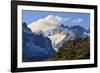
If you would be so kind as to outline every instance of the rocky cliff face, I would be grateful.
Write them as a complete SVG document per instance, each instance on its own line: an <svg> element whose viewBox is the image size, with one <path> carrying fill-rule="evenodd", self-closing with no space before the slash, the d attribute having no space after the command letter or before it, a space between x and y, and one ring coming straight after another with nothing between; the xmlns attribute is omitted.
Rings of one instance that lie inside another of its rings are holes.
<svg viewBox="0 0 100 73"><path fill-rule="evenodd" d="M23 58L23 62L25 62L29 61L27 62L32 61L41 61L46 59L50 57L55 54L55 52L51 44L51 40L49 38L42 36L44 35L39 33L39 34L32 33L30 29L27 27L25 23L23 23L22 30L22 42L23 40L22 44L23 48L22 46L22 53L23 57L21 58Z"/></svg>

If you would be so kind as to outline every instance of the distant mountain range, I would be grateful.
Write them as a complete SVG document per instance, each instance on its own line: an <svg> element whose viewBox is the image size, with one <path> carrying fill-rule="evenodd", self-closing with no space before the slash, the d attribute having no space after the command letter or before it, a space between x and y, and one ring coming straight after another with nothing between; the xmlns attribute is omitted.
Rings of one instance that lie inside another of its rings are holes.
<svg viewBox="0 0 100 73"><path fill-rule="evenodd" d="M90 31L89 27L88 29L85 29L84 27L77 25L69 27L70 26L65 26L62 24L60 25L62 30L64 31L68 31L68 30L73 32L71 33L75 33L77 39L78 38L83 38L89 36L90 32Z"/></svg>

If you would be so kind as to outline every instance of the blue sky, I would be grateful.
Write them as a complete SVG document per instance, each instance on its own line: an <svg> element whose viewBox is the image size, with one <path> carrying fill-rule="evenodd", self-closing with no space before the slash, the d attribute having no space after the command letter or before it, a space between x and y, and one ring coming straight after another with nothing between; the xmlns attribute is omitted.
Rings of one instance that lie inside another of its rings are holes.
<svg viewBox="0 0 100 73"><path fill-rule="evenodd" d="M48 16L49 15L58 16L64 18L69 18L69 20L63 23L62 24L70 26L79 25L86 28L90 27L90 14L88 13L78 13L72 12L74 13L70 12L52 12L48 11L50 12L46 11L35 11L27 10L23 10L22 13L22 22L24 22L28 24L33 23L31 22L36 21L40 19L40 18L44 18Z"/></svg>

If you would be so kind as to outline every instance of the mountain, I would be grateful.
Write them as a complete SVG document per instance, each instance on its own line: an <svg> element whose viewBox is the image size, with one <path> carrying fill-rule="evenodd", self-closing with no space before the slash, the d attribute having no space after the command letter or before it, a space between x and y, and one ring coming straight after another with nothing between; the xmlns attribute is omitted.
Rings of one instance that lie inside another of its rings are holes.
<svg viewBox="0 0 100 73"><path fill-rule="evenodd" d="M69 41L70 40L74 40L78 38L83 38L90 35L89 34L88 32L87 34L87 30L84 28L78 25L76 26L77 25L73 26L69 27L69 26L62 24L61 23L61 22L63 19L59 17L51 15L46 16L48 17L41 18L36 21L31 22L33 23L28 24L28 29L29 27L32 32L33 33L37 34L41 34L44 36L42 37L47 37L51 40L51 44L53 48L57 53L59 49L59 47L61 47L63 43ZM60 19L60 23L59 21ZM42 39L41 41L43 41Z"/></svg>
<svg viewBox="0 0 100 73"><path fill-rule="evenodd" d="M68 26L66 26L63 24L60 25L61 28L65 28L65 29L70 27Z"/></svg>
<svg viewBox="0 0 100 73"><path fill-rule="evenodd" d="M41 18L36 21L31 22L33 23L28 24L28 26L34 34L34 32L35 32L41 31L45 34L43 35L47 37L58 33L61 32L60 27L61 26L59 26L62 19L61 17L50 15L46 16L48 17Z"/></svg>
<svg viewBox="0 0 100 73"><path fill-rule="evenodd" d="M71 26L70 29L75 31L78 32L83 33L81 32L86 32L86 29L81 26L77 25L75 26Z"/></svg>
<svg viewBox="0 0 100 73"><path fill-rule="evenodd" d="M90 29L86 29L83 27L78 25L72 26L68 27L70 26L64 26L62 23L60 26L62 30L66 32L66 33L71 32L69 33L75 34L73 35L77 37L75 38L83 38L87 36L89 36L90 32Z"/></svg>
<svg viewBox="0 0 100 73"><path fill-rule="evenodd" d="M76 37L79 38L83 38L87 36L87 34L88 30L87 30L81 26L77 25L78 26L71 26L70 29L71 30L76 33Z"/></svg>
<svg viewBox="0 0 100 73"><path fill-rule="evenodd" d="M22 54L23 62L37 61L41 61L46 59L54 55L55 53L55 51L52 46L51 41L48 37L44 37L42 33L42 31L38 33L34 33L27 27L26 23L23 23L22 28Z"/></svg>
<svg viewBox="0 0 100 73"><path fill-rule="evenodd" d="M44 33L44 36L48 36L53 35L56 33L59 33L60 31L59 27L60 26L56 25L51 24L53 25L49 24L45 24L37 22L34 22L28 25L28 26L34 34L35 33L37 32L37 34L40 30L41 31Z"/></svg>

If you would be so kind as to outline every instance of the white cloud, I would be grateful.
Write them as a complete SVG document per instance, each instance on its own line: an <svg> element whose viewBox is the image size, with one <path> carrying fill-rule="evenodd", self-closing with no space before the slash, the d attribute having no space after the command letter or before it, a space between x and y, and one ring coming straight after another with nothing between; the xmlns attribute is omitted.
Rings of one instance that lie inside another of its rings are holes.
<svg viewBox="0 0 100 73"><path fill-rule="evenodd" d="M46 30L55 28L59 25L60 25L65 22L69 20L71 18L65 18L58 16L48 15L48 16L40 19L36 21L34 21L30 24L28 26L32 31L33 32L37 32L39 30L45 31Z"/></svg>
<svg viewBox="0 0 100 73"><path fill-rule="evenodd" d="M81 18L77 18L77 19L71 21L74 23L78 24L82 22L83 20Z"/></svg>
<svg viewBox="0 0 100 73"><path fill-rule="evenodd" d="M69 20L71 19L66 17L67 18L63 18L59 16L55 16L55 18L59 23L63 23Z"/></svg>
<svg viewBox="0 0 100 73"><path fill-rule="evenodd" d="M55 25L59 25L63 23L69 19L70 18L65 18L58 16L48 15L47 17L39 19L37 22L40 23L52 25L52 24Z"/></svg>

